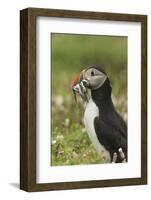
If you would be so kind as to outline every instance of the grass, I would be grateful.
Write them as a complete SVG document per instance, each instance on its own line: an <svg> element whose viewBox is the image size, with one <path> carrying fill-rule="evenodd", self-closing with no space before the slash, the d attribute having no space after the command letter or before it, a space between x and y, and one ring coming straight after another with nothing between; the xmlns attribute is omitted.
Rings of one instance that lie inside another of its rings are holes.
<svg viewBox="0 0 151 200"><path fill-rule="evenodd" d="M51 123L52 127L51 134L51 165L56 166L60 165L95 164L104 162L101 156L97 154L88 137L83 124L83 115L84 111L81 101L77 104L75 103L71 88L71 82L76 75L85 67L95 64L101 65L107 73L111 82L113 91L113 99L117 109L121 113L125 120L127 119L127 37L99 36L95 36L60 34L52 34L51 39L51 45L52 53L51 57L52 69L52 118Z"/></svg>
<svg viewBox="0 0 151 200"><path fill-rule="evenodd" d="M94 148L89 140L85 131L82 125L75 124L73 123L72 125L68 127L64 126L62 130L62 132L61 133L57 127L56 127L53 133L54 139L52 142L52 153L53 151L52 158L52 164L55 165L65 165L84 164L93 164L102 162L102 159L97 154Z"/></svg>

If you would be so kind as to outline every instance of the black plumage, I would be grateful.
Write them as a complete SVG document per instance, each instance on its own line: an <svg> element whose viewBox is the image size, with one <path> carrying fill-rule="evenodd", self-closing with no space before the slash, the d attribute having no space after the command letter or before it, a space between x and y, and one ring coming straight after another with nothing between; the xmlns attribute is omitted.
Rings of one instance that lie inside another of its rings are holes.
<svg viewBox="0 0 151 200"><path fill-rule="evenodd" d="M101 144L110 152L111 158L113 157L113 153L116 152L118 153L118 148L122 148L123 151L127 161L127 128L126 124L115 108L112 101L111 94L112 89L110 85L109 79L107 78L103 85L99 88L91 91L91 95L93 100L97 106L99 110L99 116L94 119L94 125L97 137ZM120 156L118 154L117 161L117 162L121 162L122 161Z"/></svg>

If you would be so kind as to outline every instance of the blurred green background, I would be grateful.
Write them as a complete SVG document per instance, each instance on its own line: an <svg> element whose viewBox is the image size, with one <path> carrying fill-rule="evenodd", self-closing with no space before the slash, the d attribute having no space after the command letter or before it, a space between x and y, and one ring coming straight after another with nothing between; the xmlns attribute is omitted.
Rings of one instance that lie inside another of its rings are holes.
<svg viewBox="0 0 151 200"><path fill-rule="evenodd" d="M88 137L83 124L83 116L84 110L81 102L79 101L76 105L71 88L71 81L85 68L92 65L100 65L108 75L112 86L112 98L117 109L127 122L127 37L121 36L105 36L65 34L57 34L53 33L51 36L51 56L52 98L52 107L51 111L52 115L51 127L51 165L55 166L58 165L91 164L103 163L103 159L96 151Z"/></svg>

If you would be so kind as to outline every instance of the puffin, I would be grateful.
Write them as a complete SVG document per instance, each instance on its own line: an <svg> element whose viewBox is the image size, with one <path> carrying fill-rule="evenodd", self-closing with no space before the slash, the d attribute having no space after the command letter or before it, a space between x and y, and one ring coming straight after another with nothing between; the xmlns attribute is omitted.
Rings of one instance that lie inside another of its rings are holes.
<svg viewBox="0 0 151 200"><path fill-rule="evenodd" d="M84 118L84 124L89 137L96 150L101 156L105 163L123 163L127 162L127 127L126 123L116 109L113 103L112 98L112 89L109 78L104 70L98 65L94 65L86 68L72 81L72 89L76 99L78 93L83 100L85 105Z"/></svg>

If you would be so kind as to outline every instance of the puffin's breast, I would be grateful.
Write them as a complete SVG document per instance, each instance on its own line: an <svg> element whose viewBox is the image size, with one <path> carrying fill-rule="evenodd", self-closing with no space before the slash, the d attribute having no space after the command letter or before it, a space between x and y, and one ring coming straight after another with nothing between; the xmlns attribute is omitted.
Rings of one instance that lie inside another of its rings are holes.
<svg viewBox="0 0 151 200"><path fill-rule="evenodd" d="M98 138L95 131L94 123L94 119L99 116L99 110L95 103L92 99L91 97L90 99L86 106L84 116L84 122L86 130L91 141L94 146L99 154L100 154L104 157L107 162L110 162L111 158L110 159L110 154L100 142L98 139Z"/></svg>

